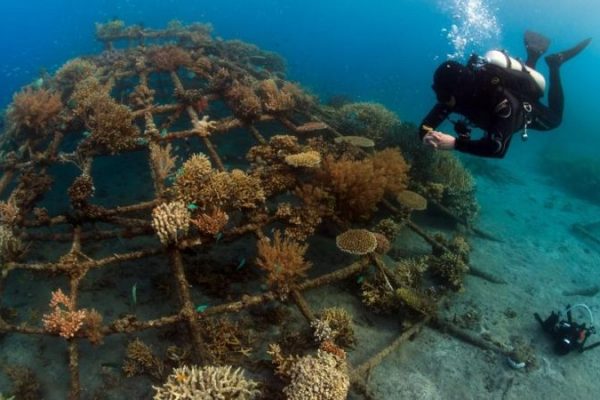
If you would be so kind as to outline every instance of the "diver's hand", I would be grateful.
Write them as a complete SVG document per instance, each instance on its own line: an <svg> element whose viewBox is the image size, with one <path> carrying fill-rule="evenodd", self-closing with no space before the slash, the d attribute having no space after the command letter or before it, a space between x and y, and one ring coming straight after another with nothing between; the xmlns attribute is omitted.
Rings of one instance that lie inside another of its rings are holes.
<svg viewBox="0 0 600 400"><path fill-rule="evenodd" d="M455 143L456 139L454 136L450 135L437 131L432 130L426 134L423 138L423 143L428 146L441 150L451 150L455 148Z"/></svg>

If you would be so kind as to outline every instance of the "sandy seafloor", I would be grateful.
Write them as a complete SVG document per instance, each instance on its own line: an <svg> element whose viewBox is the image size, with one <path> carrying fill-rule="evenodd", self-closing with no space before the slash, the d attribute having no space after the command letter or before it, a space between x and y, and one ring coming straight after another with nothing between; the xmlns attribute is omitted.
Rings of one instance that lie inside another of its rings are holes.
<svg viewBox="0 0 600 400"><path fill-rule="evenodd" d="M600 321L600 306L597 297L565 297L562 291L599 285L600 249L574 235L570 229L572 223L587 223L600 220L600 207L575 198L561 190L533 169L512 167L503 161L494 161L489 167L508 178L506 182L493 182L485 177L477 177L477 195L481 208L477 226L502 238L502 243L469 236L472 247L471 264L506 280L506 285L493 284L472 276L466 276L465 290L450 297L441 311L448 319L468 313L472 316L471 333L488 335L500 342L510 344L517 338L532 345L536 353L538 367L530 371L511 369L502 356L484 351L427 327L412 341L404 344L370 372L368 387L375 399L596 399L600 385L596 377L600 366L600 348L583 354L573 353L561 358L553 354L552 345L532 316L535 311L544 316L569 304L586 302ZM141 319L147 319L176 312L177 298L157 302L152 296L151 279L162 279L169 274L166 259L159 257L141 264L114 266L91 273L82 289L82 305L97 307L107 322L131 310L130 292L133 284L138 284L139 305L136 311ZM127 342L135 336L112 335L100 347L81 344L82 399L151 398L153 382L145 377L125 378L119 368ZM359 364L392 341L400 333L397 318L372 315L360 302L358 285L349 284L311 290L304 294L315 312L325 307L343 306L353 314L358 345L348 355L353 366ZM64 399L68 390L67 354L64 339L9 334L0 339L0 360L32 367L42 386L45 399ZM8 281L10 287L3 300L4 305L46 310L49 293L58 283L31 279L15 273ZM320 262L314 266L311 275L316 275L352 262L352 258L335 251L334 240L321 238L311 243L309 255L319 255ZM394 256L428 254L431 248L406 228L395 242ZM416 215L415 220L432 234L438 230L451 234L449 222ZM248 244L240 241L222 253L224 265L234 263ZM118 243L90 244L95 248L94 257L120 250ZM295 308L291 306L289 329L306 329L306 324ZM154 331L138 335L156 349L161 348ZM141 200L128 191L114 201L125 204ZM69 245L53 247L52 252L63 255ZM0 377L0 392L7 389L6 377ZM108 380L121 389L104 390ZM111 365L110 370L99 372L99 363ZM254 355L264 357L264 347ZM600 335L593 335L590 341L600 340ZM196 293L196 301L203 302L202 296ZM126 187L127 175L119 186ZM22 315L24 321L33 315Z"/></svg>

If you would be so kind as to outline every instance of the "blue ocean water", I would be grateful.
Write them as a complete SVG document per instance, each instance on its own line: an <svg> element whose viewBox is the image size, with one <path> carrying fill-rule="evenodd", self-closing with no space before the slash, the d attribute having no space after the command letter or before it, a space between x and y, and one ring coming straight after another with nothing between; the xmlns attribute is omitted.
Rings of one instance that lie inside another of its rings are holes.
<svg viewBox="0 0 600 400"><path fill-rule="evenodd" d="M526 28L538 30L553 39L551 50L563 49L587 36L600 37L600 28L594 21L600 10L600 6L592 0L559 1L513 0L429 0L377 1L339 0L302 2L267 0L248 2L239 0L209 1L158 0L132 1L91 0L84 3L72 1L34 1L23 3L3 1L0 10L0 50L3 55L0 67L0 105L6 105L16 90L37 78L41 67L53 72L67 60L77 55L98 52L102 48L94 39L94 23L119 18L129 24L141 23L149 27L159 27L176 18L185 23L199 21L213 23L216 35L228 39L237 38L279 53L287 59L290 79L300 82L324 98L337 94L345 94L357 100L369 100L381 102L399 114L402 120L419 121L434 99L430 87L432 70L450 54L468 56L471 51L482 52L490 48L505 48L516 56L525 57L521 36ZM594 127L598 126L595 96L600 90L600 76L595 72L600 64L600 51L594 43L583 57L564 69L564 83L567 98L565 123L549 140L584 144L583 149L599 139ZM454 40L448 38L454 25L458 28Z"/></svg>
<svg viewBox="0 0 600 400"><path fill-rule="evenodd" d="M205 22L214 25L214 35L229 39L239 39L281 54L288 62L288 78L299 83L325 100L334 95L347 95L355 101L377 101L397 113L402 120L418 123L436 100L430 87L432 74L437 65L449 57L464 61L472 51L482 53L491 48L502 48L519 57L525 57L522 36L525 29L534 29L552 38L551 52L564 49L586 37L594 37L592 44L581 56L562 67L566 100L564 121L560 128L548 133L532 134L528 143L514 140L507 158L499 162L508 167L521 166L527 167L551 146L598 158L600 115L597 109L597 95L600 91L600 25L596 22L600 12L600 3L594 0L550 1L532 0L399 0L259 1L227 0L213 1L152 0L122 1L97 0L81 1L34 1L23 3L1 1L0 14L0 108L5 107L19 88L37 79L41 68L53 72L69 59L84 54L98 54L103 48L94 38L94 23L119 18L130 24L142 23L146 27L161 28L174 18L184 23ZM547 74L545 66L541 61L540 71Z"/></svg>

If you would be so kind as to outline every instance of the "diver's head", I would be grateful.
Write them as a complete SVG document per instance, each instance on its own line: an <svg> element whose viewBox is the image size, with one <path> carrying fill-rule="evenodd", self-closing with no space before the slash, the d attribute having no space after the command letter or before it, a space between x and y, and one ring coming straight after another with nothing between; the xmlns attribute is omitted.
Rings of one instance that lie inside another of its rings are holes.
<svg viewBox="0 0 600 400"><path fill-rule="evenodd" d="M460 94L463 89L463 85L467 83L467 79L469 74L467 68L461 64L455 61L446 61L437 68L434 74L434 81L432 87L436 94L437 100L442 103L452 106L456 103L456 97Z"/></svg>

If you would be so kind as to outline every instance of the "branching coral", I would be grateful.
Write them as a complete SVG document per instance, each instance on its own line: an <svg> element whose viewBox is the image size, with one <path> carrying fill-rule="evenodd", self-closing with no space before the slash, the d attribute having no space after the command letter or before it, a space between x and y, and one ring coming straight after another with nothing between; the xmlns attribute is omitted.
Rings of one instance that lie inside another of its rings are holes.
<svg viewBox="0 0 600 400"><path fill-rule="evenodd" d="M174 369L162 386L158 387L154 386L156 392L153 398L155 400L186 400L209 399L232 399L247 400L254 399L260 394L257 383L244 377L244 372L240 368L233 370L231 366L206 366L202 367L185 365L185 366Z"/></svg>
<svg viewBox="0 0 600 400"><path fill-rule="evenodd" d="M345 309L338 307L331 307L323 310L317 319L310 323L314 330L314 334L318 341L321 342L331 341L340 346L347 347L353 345L355 341L354 332L352 326L352 317Z"/></svg>
<svg viewBox="0 0 600 400"><path fill-rule="evenodd" d="M170 45L168 46L150 48L148 52L148 57L152 63L157 69L165 71L174 71L183 66L184 67L192 65L193 61L189 53L180 47Z"/></svg>
<svg viewBox="0 0 600 400"><path fill-rule="evenodd" d="M399 151L395 149L387 149L362 160L353 160L344 158L337 160L331 156L326 156L323 161L323 168L316 174L319 182L336 198L336 208L341 217L349 220L368 219L376 209L377 204L381 201L386 193L391 193L395 194L405 188L408 181L408 167Z"/></svg>
<svg viewBox="0 0 600 400"><path fill-rule="evenodd" d="M126 352L126 355L122 369L127 377L131 377L144 374L148 374L157 380L163 380L165 373L165 366L162 360L153 354L152 349L138 338L128 344Z"/></svg>
<svg viewBox="0 0 600 400"><path fill-rule="evenodd" d="M223 231L229 220L228 214L218 208L214 208L211 212L207 213L202 213L192 218L190 222L203 234L213 236Z"/></svg>
<svg viewBox="0 0 600 400"><path fill-rule="evenodd" d="M86 60L78 58L69 61L62 66L56 73L54 77L56 83L62 92L67 95L70 95L72 91L78 83L92 76L96 73L97 69L96 65Z"/></svg>
<svg viewBox="0 0 600 400"><path fill-rule="evenodd" d="M150 151L151 170L154 181L162 182L166 179L174 168L178 157L171 154L172 148L171 144L169 143L164 147L154 143L150 143L149 147ZM210 162L209 167L210 169Z"/></svg>
<svg viewBox="0 0 600 400"><path fill-rule="evenodd" d="M262 112L262 104L260 98L251 87L236 80L226 92L225 95L233 109L234 113L243 120L252 120L258 117Z"/></svg>
<svg viewBox="0 0 600 400"><path fill-rule="evenodd" d="M58 334L66 339L73 338L79 331L82 327L87 315L87 310L76 310L74 301L63 293L60 288L56 291L52 292L52 297L50 303L51 313L43 315L43 320L44 328L49 332Z"/></svg>
<svg viewBox="0 0 600 400"><path fill-rule="evenodd" d="M286 84L280 88L278 86L275 80L271 79L267 79L260 82L258 89L258 92L262 100L264 109L269 112L279 113L287 111L293 108L296 104L293 93L290 86Z"/></svg>
<svg viewBox="0 0 600 400"><path fill-rule="evenodd" d="M429 267L433 277L442 285L450 289L457 291L463 289L463 281L465 273L468 271L468 260L470 248L464 238L458 236L454 238L449 242L439 235L435 238L448 248L449 251L437 250L429 259Z"/></svg>
<svg viewBox="0 0 600 400"><path fill-rule="evenodd" d="M190 221L190 213L187 208L185 203L181 201L174 201L176 202L164 203L154 208L152 215L152 225L156 232L162 244L166 246L174 243L178 243L187 233Z"/></svg>
<svg viewBox="0 0 600 400"><path fill-rule="evenodd" d="M72 185L68 188L68 193L71 203L74 208L81 208L85 206L89 199L93 194L95 189L93 183L91 176L87 174L82 174L75 179Z"/></svg>
<svg viewBox="0 0 600 400"><path fill-rule="evenodd" d="M283 355L278 345L271 345L268 353L270 354L280 376L290 382L283 390L288 400L310 400L314 399L327 400L343 400L347 399L350 382L346 360L339 357L332 353L318 349L316 356L310 355L302 357L287 357Z"/></svg>
<svg viewBox="0 0 600 400"><path fill-rule="evenodd" d="M119 104L111 98L106 88L101 85L95 78L88 78L77 85L73 97L76 104L75 114L80 117L91 132L91 136L86 140L89 147L94 148L98 146L113 153L132 148L135 144L135 140L138 135L138 128L132 123L133 117L132 113L126 106Z"/></svg>
<svg viewBox="0 0 600 400"><path fill-rule="evenodd" d="M0 224L0 265L10 261L14 261L18 259L24 252L26 248L20 239L20 238L16 236L13 230L10 226L4 224Z"/></svg>
<svg viewBox="0 0 600 400"><path fill-rule="evenodd" d="M178 173L175 182L174 189L177 197L187 203L193 203L202 210L212 207L218 207L223 210L234 209L253 209L265 201L265 194L261 186L260 180L240 170L233 170L229 172L220 172L212 170L210 162L207 157L201 154L197 154L188 159Z"/></svg>
<svg viewBox="0 0 600 400"><path fill-rule="evenodd" d="M7 201L0 201L0 224L4 224L10 226L14 226L19 217L20 211L19 213L19 208L13 198L12 198Z"/></svg>
<svg viewBox="0 0 600 400"><path fill-rule="evenodd" d="M62 110L63 106L59 94L53 93L45 89L35 90L29 87L14 95L12 104L7 114L9 119L19 131L23 129L29 129L37 133L42 132L51 125Z"/></svg>
<svg viewBox="0 0 600 400"><path fill-rule="evenodd" d="M273 240L266 238L259 240L257 245L258 253L256 261L257 265L262 269L268 273L267 278L269 286L278 291L284 298L294 285L297 280L305 275L307 270L311 267L311 263L305 260L304 255L309 245L302 245L286 237L282 237L279 231L275 232Z"/></svg>

